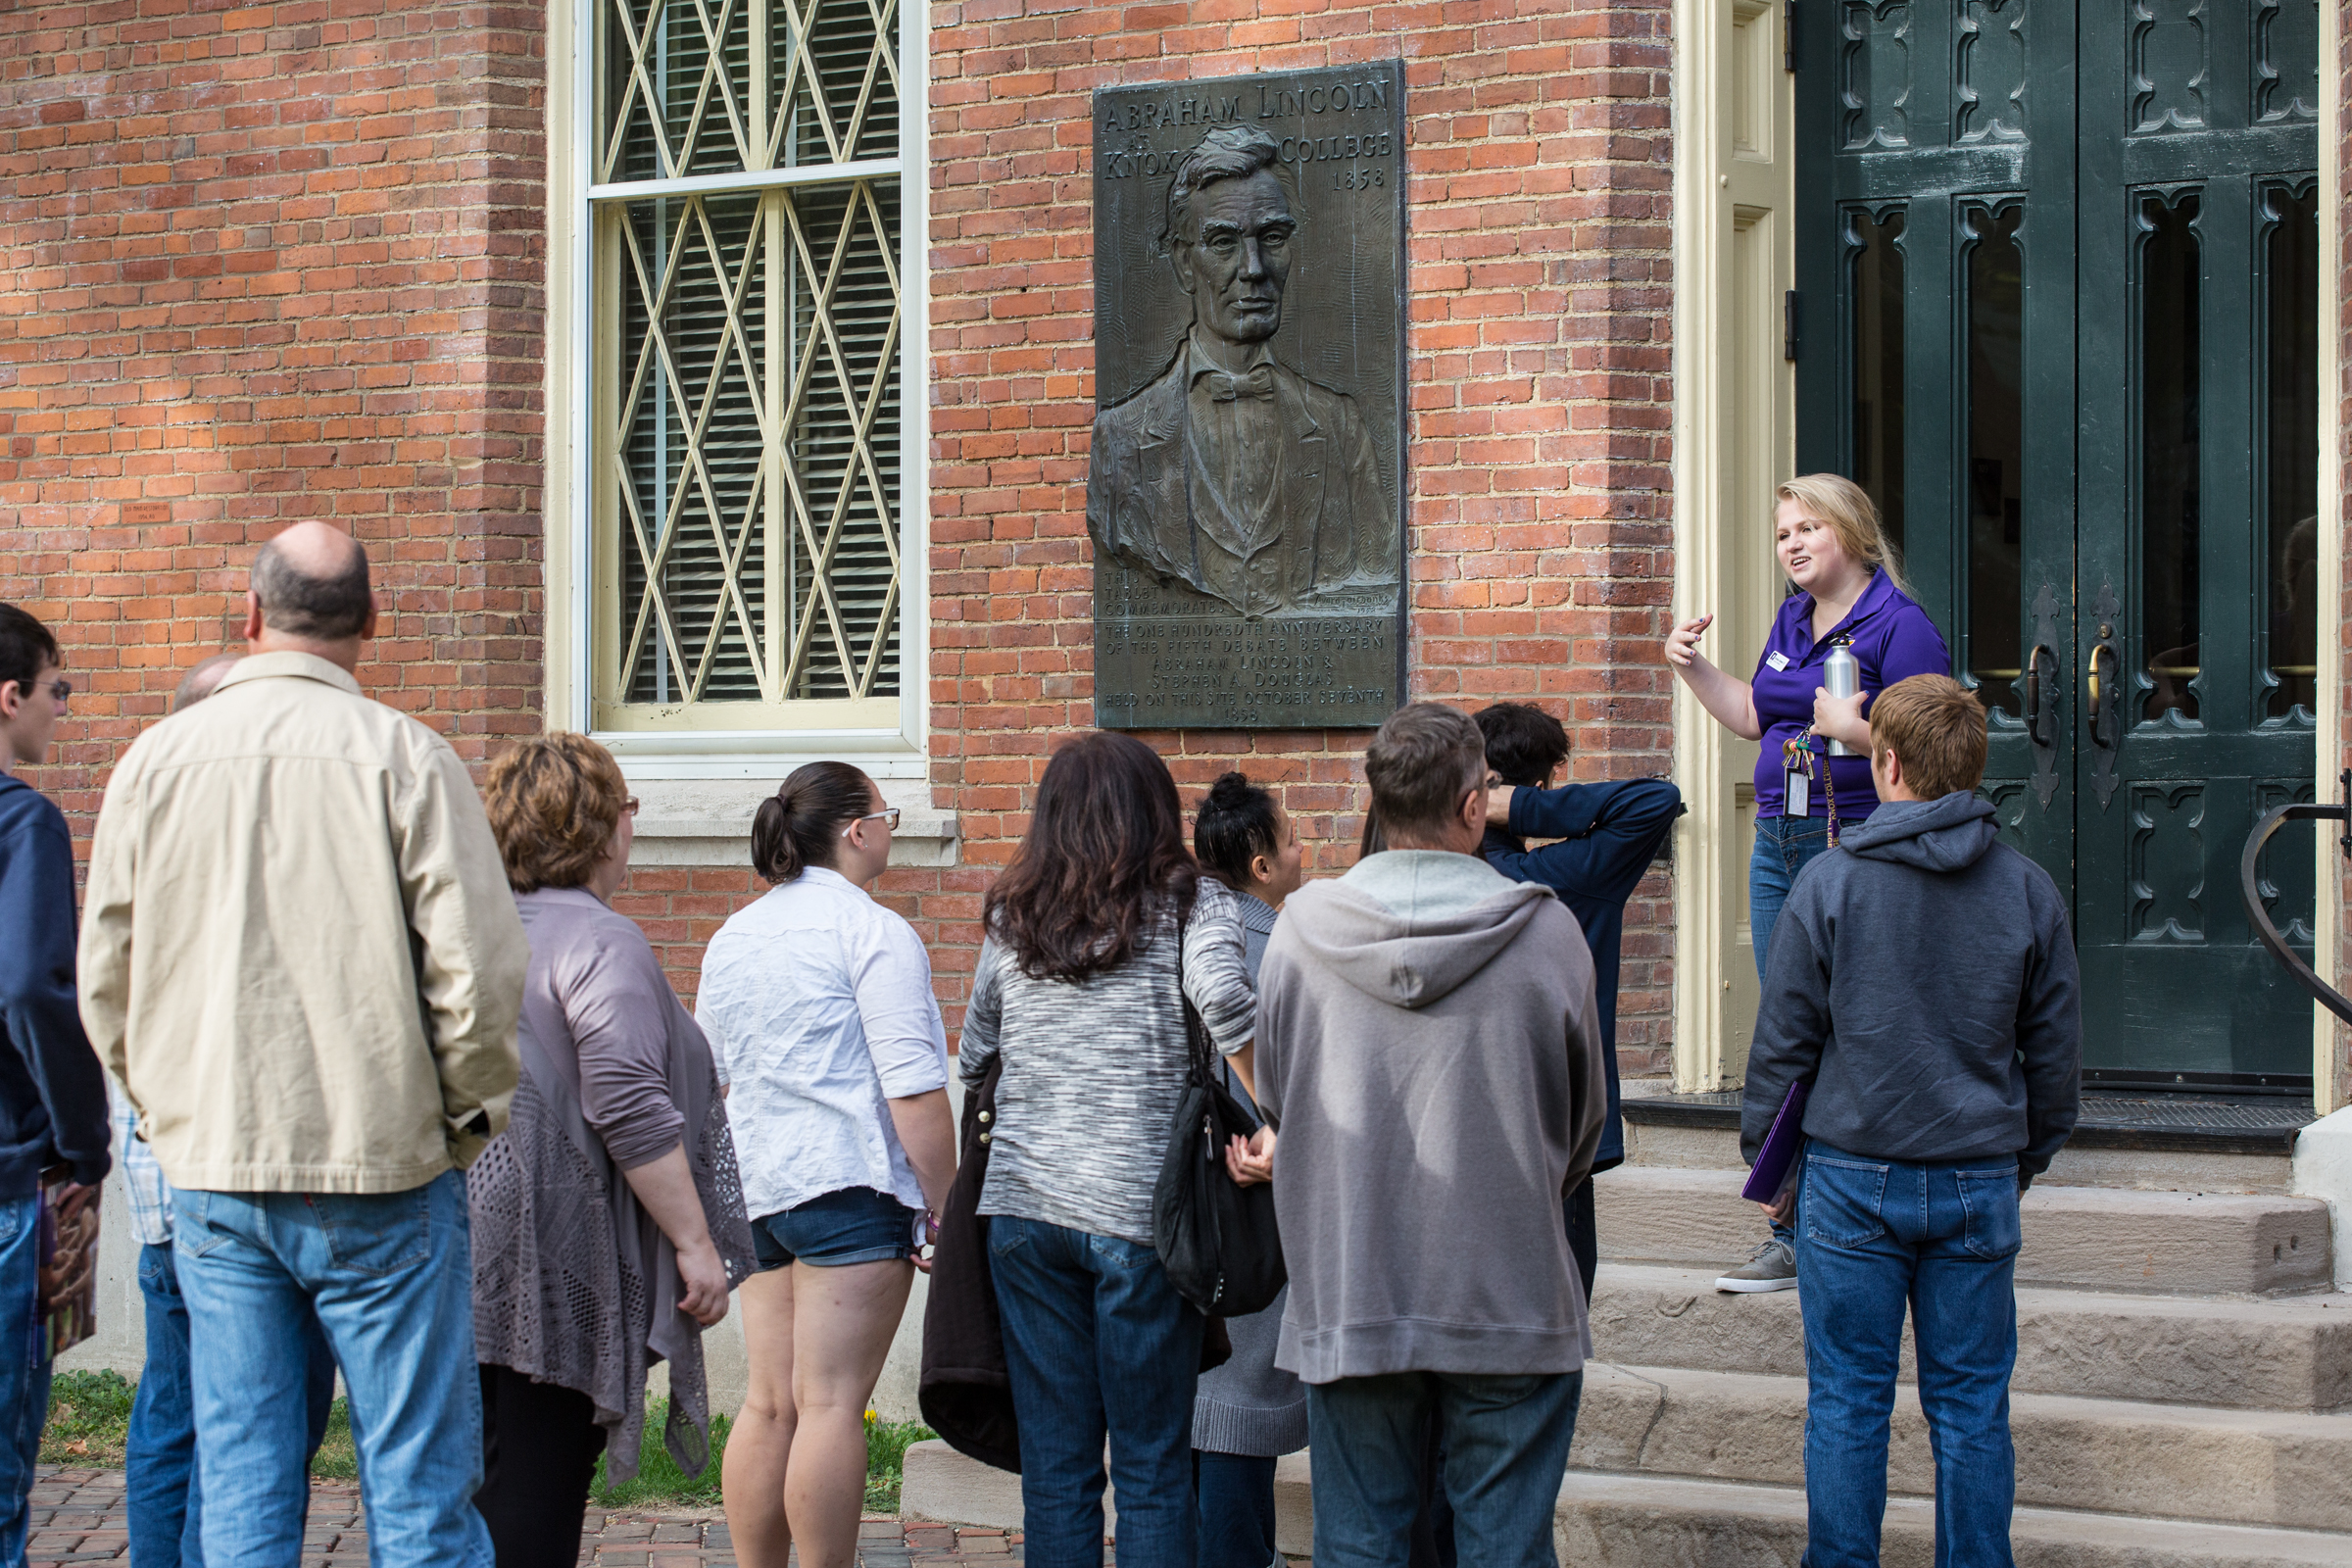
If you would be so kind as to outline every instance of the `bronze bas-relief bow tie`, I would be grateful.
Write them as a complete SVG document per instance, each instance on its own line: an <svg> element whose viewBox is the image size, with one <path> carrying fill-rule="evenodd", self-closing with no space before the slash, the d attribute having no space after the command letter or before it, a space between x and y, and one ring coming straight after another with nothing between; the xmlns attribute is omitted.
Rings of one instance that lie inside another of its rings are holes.
<svg viewBox="0 0 2352 1568"><path fill-rule="evenodd" d="M1268 401L1274 397L1274 381L1271 364L1259 364L1244 374L1237 375L1215 368L1204 369L1197 374L1196 380L1206 379L1212 402L1232 402L1244 397Z"/></svg>

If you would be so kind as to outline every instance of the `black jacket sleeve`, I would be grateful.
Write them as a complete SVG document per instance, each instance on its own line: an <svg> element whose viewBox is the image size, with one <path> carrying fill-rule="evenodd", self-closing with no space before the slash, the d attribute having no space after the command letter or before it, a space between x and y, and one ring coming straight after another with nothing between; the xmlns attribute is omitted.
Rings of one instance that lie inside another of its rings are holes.
<svg viewBox="0 0 2352 1568"><path fill-rule="evenodd" d="M2046 1169L2074 1130L2080 1111L2082 1041L2079 961L2062 903L2044 877L2034 893L2036 944L2020 997L2015 1036L2027 1087L2028 1145L2019 1157L2022 1186Z"/></svg>
<svg viewBox="0 0 2352 1568"><path fill-rule="evenodd" d="M71 842L62 814L43 798L22 791L0 823L0 1010L9 1040L48 1119L50 1144L81 1184L101 1182L111 1167L109 1106L104 1075L79 1020L74 983L76 922Z"/></svg>
<svg viewBox="0 0 2352 1568"><path fill-rule="evenodd" d="M1519 788L1512 794L1508 828L1513 837L1561 840L1537 849L1513 848L1490 833L1485 856L1495 870L1512 879L1550 887L1564 897L1622 903L1639 884L1675 820L1686 810L1678 787L1665 779L1635 779L1596 785L1571 785L1555 789Z"/></svg>
<svg viewBox="0 0 2352 1568"><path fill-rule="evenodd" d="M1800 879L1772 928L1765 977L1746 1068L1740 1133L1742 1158L1752 1165L1792 1083L1815 1080L1831 1031L1829 956L1824 950L1820 877Z"/></svg>

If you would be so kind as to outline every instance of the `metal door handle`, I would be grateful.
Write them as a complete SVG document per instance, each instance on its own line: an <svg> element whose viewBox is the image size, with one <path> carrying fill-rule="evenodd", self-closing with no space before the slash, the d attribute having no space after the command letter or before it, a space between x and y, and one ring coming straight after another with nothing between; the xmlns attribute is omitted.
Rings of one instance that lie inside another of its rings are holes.
<svg viewBox="0 0 2352 1568"><path fill-rule="evenodd" d="M2059 671L2055 654L2047 644L2036 644L2029 655L2026 672L2026 717L2030 740L2036 747L2054 747L2057 740L2057 695L2059 687ZM2048 671L2045 702L2045 663Z"/></svg>
<svg viewBox="0 0 2352 1568"><path fill-rule="evenodd" d="M2118 717L2115 709L2120 695L2116 678L2121 661L2111 642L2102 641L2093 646L2088 663L2087 681L2089 704L2088 719L2092 743L2103 750L2113 750L2117 743ZM2102 662L2107 667L2102 678Z"/></svg>

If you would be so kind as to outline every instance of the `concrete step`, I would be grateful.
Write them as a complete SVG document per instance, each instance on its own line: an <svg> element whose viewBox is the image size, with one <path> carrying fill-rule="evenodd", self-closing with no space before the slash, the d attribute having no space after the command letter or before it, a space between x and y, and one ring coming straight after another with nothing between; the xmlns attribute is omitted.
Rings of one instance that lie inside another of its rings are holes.
<svg viewBox="0 0 2352 1568"><path fill-rule="evenodd" d="M2352 1531L2352 1492L2341 1481L2352 1469L2352 1415L2235 1410L2018 1394L2010 1401L2020 1504L2303 1529ZM1658 1474L1802 1487L1806 1386L1801 1378L1591 1363L1570 1461L1576 1469ZM1936 1478L1927 1426L1914 1388L1899 1391L1892 1418L1889 1486L1894 1492L1932 1495Z"/></svg>
<svg viewBox="0 0 2352 1568"><path fill-rule="evenodd" d="M1798 1568L1805 1543L1806 1511L1802 1489L1616 1475L1571 1470L1560 1495L1554 1534L1560 1560L1577 1568ZM2018 1568L2342 1568L2352 1561L2352 1535L2130 1517L2020 1506L2013 1518L2012 1546ZM1933 1502L1926 1497L1890 1497L1881 1548L1886 1568L1928 1568L1934 1561Z"/></svg>
<svg viewBox="0 0 2352 1568"><path fill-rule="evenodd" d="M2323 1291L2331 1283L2328 1205L2316 1199L2037 1186L2023 1200L2025 1245L2016 1275L2020 1284L2187 1296L2269 1295ZM1601 1255L1604 1259L1719 1270L1743 1258L1766 1234L1758 1208L1738 1196L1742 1177L1736 1171L1626 1165L1601 1174L1594 1181Z"/></svg>
<svg viewBox="0 0 2352 1568"><path fill-rule="evenodd" d="M901 1509L902 1518L1007 1530L1024 1528L1019 1477L959 1454L941 1440L931 1440L908 1446L904 1458ZM1302 1451L1278 1459L1276 1476L1277 1548L1285 1553L1305 1556L1311 1551L1312 1523L1308 1456ZM1105 1486L1104 1502L1106 1534L1116 1530L1115 1487Z"/></svg>
<svg viewBox="0 0 2352 1568"><path fill-rule="evenodd" d="M2291 1189L2292 1159L2284 1148L2267 1152L2219 1152L2201 1149L2140 1149L2069 1145L2065 1147L2036 1185L2107 1187L2125 1189L2252 1195L2285 1195ZM1628 1164L1683 1168L1743 1170L1738 1128L1643 1123L1629 1119L1626 1125Z"/></svg>
<svg viewBox="0 0 2352 1568"><path fill-rule="evenodd" d="M2017 1292L2019 1353L2012 1387L2020 1393L2279 1410L2324 1411L2352 1407L2352 1296L2337 1294L2249 1298L2180 1298L2030 1288ZM1736 1296L1713 1290L1714 1271L1611 1262L1603 1265L1596 1280L1592 1321L1597 1357L1610 1362L1799 1377L1805 1372L1798 1292ZM1903 1377L1913 1378L1906 1335Z"/></svg>

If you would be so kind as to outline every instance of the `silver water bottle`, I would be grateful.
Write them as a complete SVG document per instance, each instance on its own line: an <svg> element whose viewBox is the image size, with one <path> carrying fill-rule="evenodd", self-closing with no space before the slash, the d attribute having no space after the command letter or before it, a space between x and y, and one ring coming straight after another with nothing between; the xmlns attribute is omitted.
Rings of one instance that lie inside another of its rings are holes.
<svg viewBox="0 0 2352 1568"><path fill-rule="evenodd" d="M1859 663L1849 645L1841 643L1834 647L1823 662L1824 685L1831 697L1850 698L1861 690ZM1850 757L1858 754L1841 742L1832 739L1827 748L1830 757Z"/></svg>

